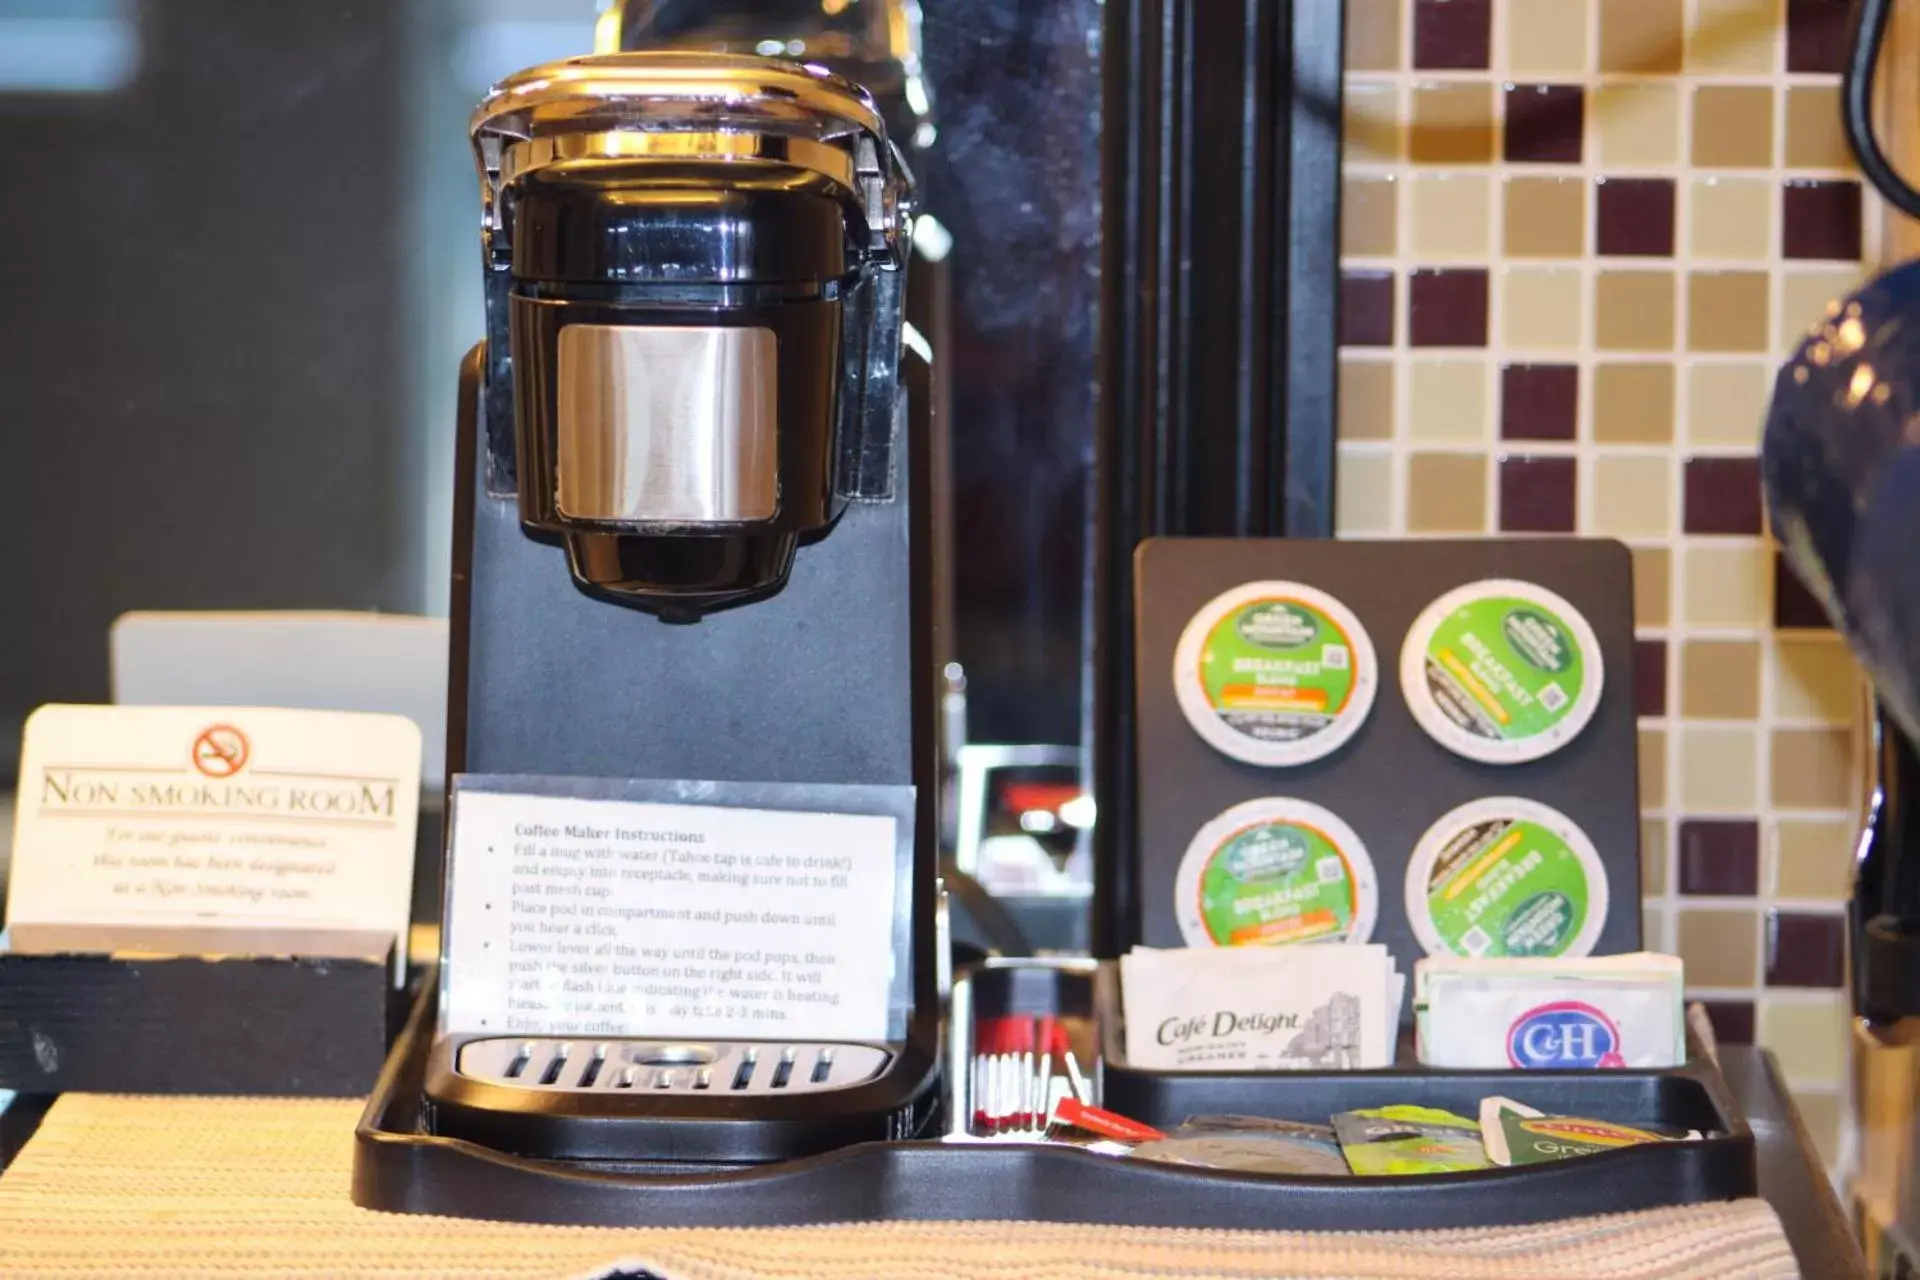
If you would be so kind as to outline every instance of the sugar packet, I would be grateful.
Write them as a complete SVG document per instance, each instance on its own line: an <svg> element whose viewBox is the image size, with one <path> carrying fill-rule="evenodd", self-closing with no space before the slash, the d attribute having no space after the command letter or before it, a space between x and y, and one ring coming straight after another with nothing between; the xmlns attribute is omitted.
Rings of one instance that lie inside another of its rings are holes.
<svg viewBox="0 0 1920 1280"><path fill-rule="evenodd" d="M1405 982L1386 947L1376 944L1305 944L1292 946L1174 949L1136 948L1120 959L1127 1057L1131 1066L1155 1071L1278 1070L1347 1070L1385 1067L1392 1063Z"/></svg>
<svg viewBox="0 0 1920 1280"><path fill-rule="evenodd" d="M1423 1065L1450 1069L1518 1069L1666 1068L1683 1064L1686 1056L1682 963L1677 957L1646 952L1620 956L1577 959L1432 957L1416 963L1414 1004L1417 1052Z"/></svg>

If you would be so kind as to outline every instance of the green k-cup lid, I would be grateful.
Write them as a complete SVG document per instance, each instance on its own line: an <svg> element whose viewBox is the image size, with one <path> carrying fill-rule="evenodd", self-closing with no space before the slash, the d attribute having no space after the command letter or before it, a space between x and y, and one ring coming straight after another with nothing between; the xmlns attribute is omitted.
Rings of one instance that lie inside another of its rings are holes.
<svg viewBox="0 0 1920 1280"><path fill-rule="evenodd" d="M1189 946L1273 945L1300 942L1366 942L1370 936L1378 911L1378 887L1371 858L1354 830L1325 807L1295 798L1261 798L1233 806L1205 825L1191 841L1177 873L1175 902L1181 933Z"/></svg>
<svg viewBox="0 0 1920 1280"><path fill-rule="evenodd" d="M1296 765L1319 759L1338 749L1361 727L1371 709L1378 686L1378 663L1372 643L1355 615L1331 595L1300 583L1269 581L1244 584L1213 599L1196 614L1182 633L1174 658L1173 680L1178 703L1195 732L1219 751L1241 762L1266 766Z"/></svg>
<svg viewBox="0 0 1920 1280"><path fill-rule="evenodd" d="M1415 847L1405 884L1405 905L1414 933L1429 955L1578 957L1590 954L1604 926L1609 906L1608 884L1599 854L1587 836L1569 818L1547 805L1517 797L1493 797L1472 802L1447 813L1430 827Z"/></svg>
<svg viewBox="0 0 1920 1280"><path fill-rule="evenodd" d="M1411 712L1428 734L1457 754L1485 763L1521 763L1547 756L1577 736L1594 716L1602 694L1604 671L1598 641L1586 619L1568 601L1541 586L1504 578L1471 583L1444 594L1426 608L1411 627L1401 652L1401 687Z"/></svg>

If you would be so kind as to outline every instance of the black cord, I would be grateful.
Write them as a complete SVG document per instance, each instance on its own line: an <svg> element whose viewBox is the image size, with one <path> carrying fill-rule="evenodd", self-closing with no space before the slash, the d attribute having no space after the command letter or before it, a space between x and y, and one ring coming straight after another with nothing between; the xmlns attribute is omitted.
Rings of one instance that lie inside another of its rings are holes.
<svg viewBox="0 0 1920 1280"><path fill-rule="evenodd" d="M1855 15L1850 57L1842 80L1842 109L1844 133L1865 177L1886 200L1912 219L1920 220L1920 192L1906 182L1893 168L1874 134L1872 119L1874 82L1893 0L1861 0Z"/></svg>

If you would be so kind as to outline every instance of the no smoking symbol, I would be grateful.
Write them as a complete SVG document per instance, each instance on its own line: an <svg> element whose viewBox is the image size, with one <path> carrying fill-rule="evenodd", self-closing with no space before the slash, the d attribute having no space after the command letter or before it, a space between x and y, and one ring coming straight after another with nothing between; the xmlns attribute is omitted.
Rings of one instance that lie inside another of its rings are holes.
<svg viewBox="0 0 1920 1280"><path fill-rule="evenodd" d="M249 758L250 746L246 737L238 728L228 725L215 725L201 732L194 742L192 752L193 765L203 774L217 778L229 777L239 772Z"/></svg>

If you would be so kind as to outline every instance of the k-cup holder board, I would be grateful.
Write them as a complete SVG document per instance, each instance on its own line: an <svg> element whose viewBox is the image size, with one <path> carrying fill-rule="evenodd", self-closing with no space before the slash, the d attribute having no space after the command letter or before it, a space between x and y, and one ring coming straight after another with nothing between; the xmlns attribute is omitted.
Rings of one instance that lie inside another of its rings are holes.
<svg viewBox="0 0 1920 1280"><path fill-rule="evenodd" d="M1343 935L1361 923L1407 967L1452 935L1491 954L1614 954L1641 946L1631 558L1626 546L1610 539L1393 540L1151 539L1136 551L1138 847L1121 865L1135 875L1130 941L1167 948L1288 933L1261 916L1260 892L1233 892L1217 873L1255 865L1284 911L1302 894L1317 911L1342 879L1327 850L1352 846L1351 899L1331 909ZM1461 906L1448 852L1482 857L1497 886L1477 878ZM1233 819L1266 808L1280 819L1243 832ZM1496 924L1511 920L1512 939L1492 936ZM1439 908L1414 911L1438 891Z"/></svg>

